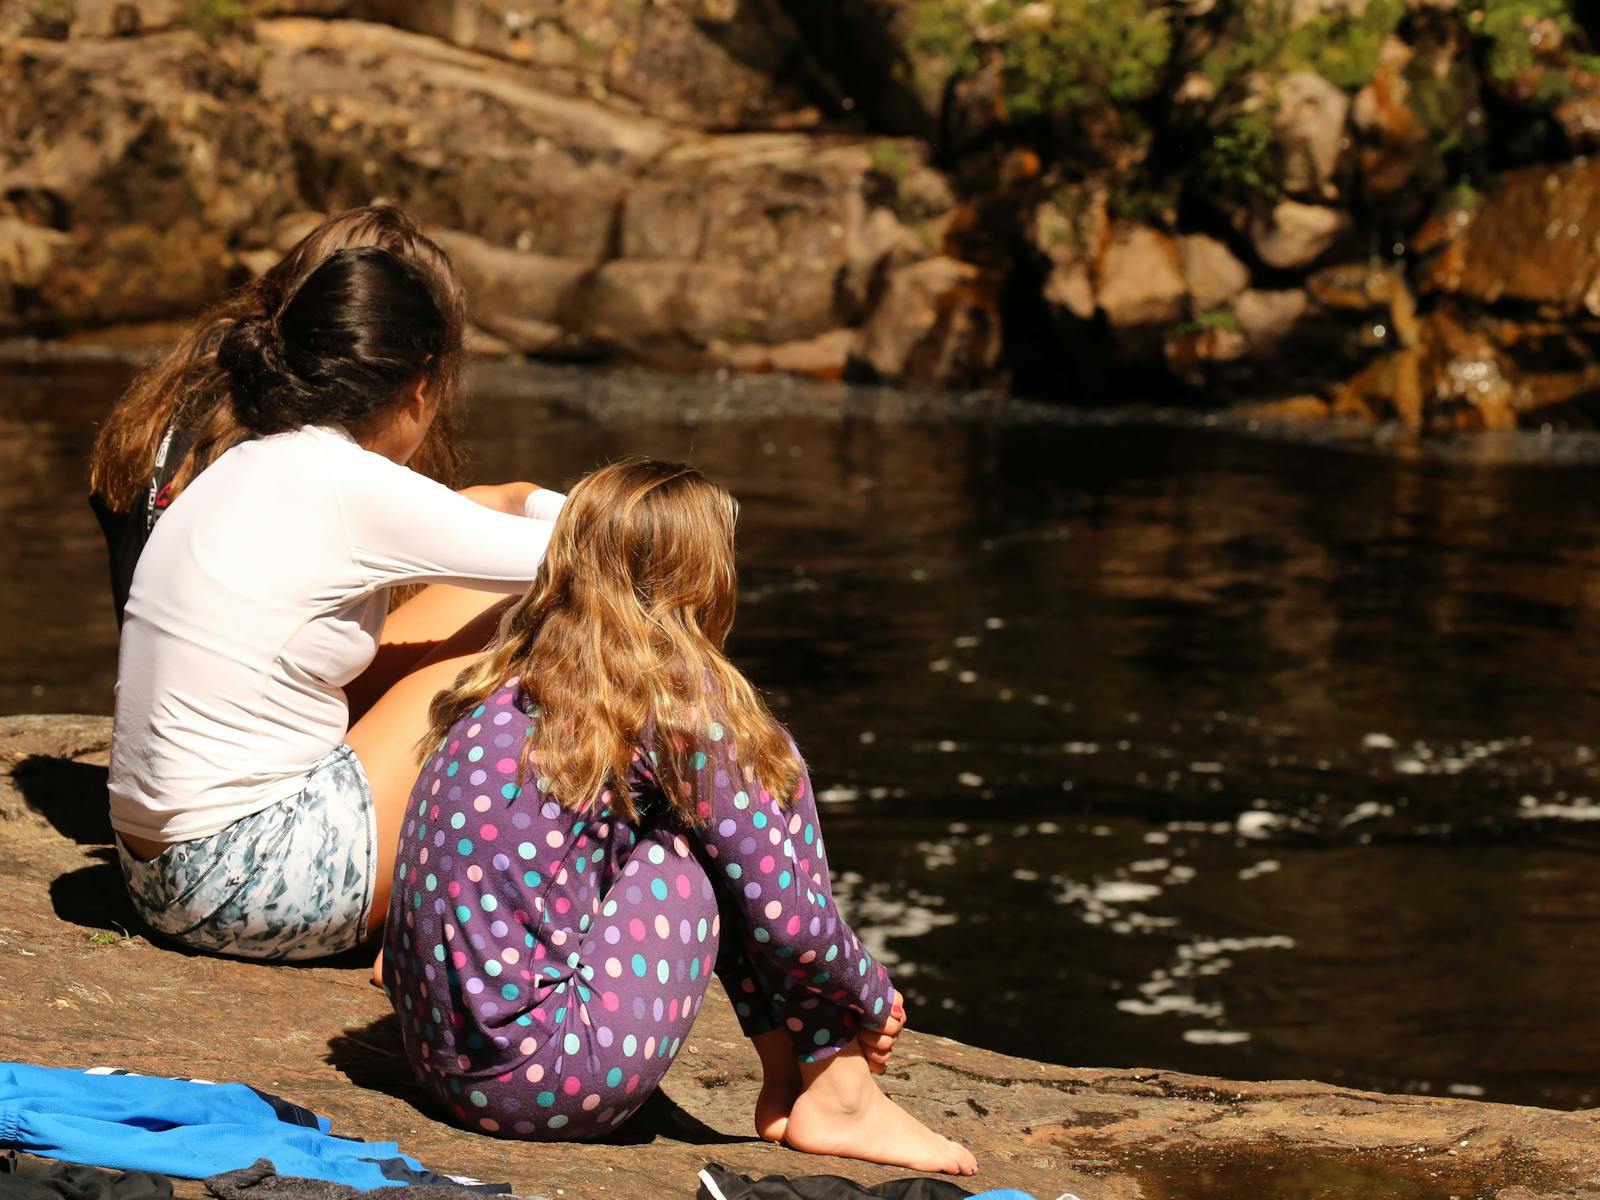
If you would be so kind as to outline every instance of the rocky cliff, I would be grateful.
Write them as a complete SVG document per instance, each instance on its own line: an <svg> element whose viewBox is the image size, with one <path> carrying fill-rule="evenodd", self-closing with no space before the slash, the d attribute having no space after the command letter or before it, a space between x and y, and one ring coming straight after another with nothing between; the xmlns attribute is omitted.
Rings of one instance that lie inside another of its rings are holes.
<svg viewBox="0 0 1600 1200"><path fill-rule="evenodd" d="M59 1066L121 1065L141 1072L248 1082L329 1115L337 1133L389 1140L439 1169L512 1183L518 1193L573 1197L691 1197L700 1165L717 1160L747 1174L837 1173L870 1183L906 1174L853 1162L808 1157L761 1142L750 1133L756 1062L721 994L707 1004L659 1096L611 1141L594 1144L520 1144L457 1130L433 1118L398 1055L398 1033L384 998L366 982L370 964L270 966L189 955L138 935L109 842L104 776L110 724L106 718L26 716L0 719L0 857L8 864L0 900L0 1059ZM1455 1099L1387 1096L1304 1082L1246 1083L1188 1076L1157 1069L1077 1069L1008 1057L909 1031L883 1081L888 1092L924 1120L971 1145L983 1169L975 1184L1023 1188L1044 1200L1300 1200L1315 1196L1367 1196L1411 1200L1600 1200L1600 1111L1568 1113ZM1041 1007L1040 1021L1068 1020L1071 1015Z"/></svg>
<svg viewBox="0 0 1600 1200"><path fill-rule="evenodd" d="M617 359L959 385L1002 383L1069 403L1190 392L1202 399L1305 392L1294 411L1395 418L1418 428L1500 427L1583 416L1600 377L1600 215L1589 201L1600 175L1585 157L1600 140L1600 72L1587 8L1562 0L313 0L5 0L0 5L0 333L99 338L111 327L175 319L260 269L323 213L381 197L413 207L438 230L470 284L479 347L570 359Z"/></svg>

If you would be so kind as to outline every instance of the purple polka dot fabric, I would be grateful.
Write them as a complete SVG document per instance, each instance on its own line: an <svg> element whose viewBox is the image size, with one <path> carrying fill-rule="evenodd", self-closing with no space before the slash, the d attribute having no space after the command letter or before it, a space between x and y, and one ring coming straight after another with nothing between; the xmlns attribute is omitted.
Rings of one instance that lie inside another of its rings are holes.
<svg viewBox="0 0 1600 1200"><path fill-rule="evenodd" d="M894 992L888 976L835 909L810 779L785 809L736 760L732 734L713 722L692 755L701 825L685 829L648 814L664 812L642 743L627 784L641 818L636 826L614 816L607 793L587 815L568 811L518 772L522 747L536 719L510 684L455 724L420 774L403 823L384 946L383 985L400 1019L407 1058L430 1099L462 1126L527 1140L599 1137L624 1122L660 1082L690 1030L713 970L723 982L747 1036L784 1028L803 1061L825 1059L867 1027L885 1024Z"/></svg>

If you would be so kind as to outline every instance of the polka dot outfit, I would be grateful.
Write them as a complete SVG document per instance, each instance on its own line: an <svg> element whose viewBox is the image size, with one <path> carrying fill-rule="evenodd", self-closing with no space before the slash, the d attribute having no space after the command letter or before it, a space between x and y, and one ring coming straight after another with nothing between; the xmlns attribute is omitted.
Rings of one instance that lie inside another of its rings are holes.
<svg viewBox="0 0 1600 1200"><path fill-rule="evenodd" d="M690 1029L713 970L721 977L748 1037L783 1027L804 1062L826 1058L855 1037L860 1025L884 1025L894 993L886 972L841 918L834 904L810 779L785 810L733 758L732 736L713 723L692 758L702 825L686 830L647 814L664 811L645 749L636 752L628 787L641 817L637 826L615 816L604 793L597 811L577 815L545 796L535 779L517 780L521 749L535 722L514 686L506 686L454 726L418 778L402 831L384 946L384 987L401 1020L406 1055L430 1098L466 1127L513 1138L563 1139L599 1136L625 1121L660 1082Z"/></svg>

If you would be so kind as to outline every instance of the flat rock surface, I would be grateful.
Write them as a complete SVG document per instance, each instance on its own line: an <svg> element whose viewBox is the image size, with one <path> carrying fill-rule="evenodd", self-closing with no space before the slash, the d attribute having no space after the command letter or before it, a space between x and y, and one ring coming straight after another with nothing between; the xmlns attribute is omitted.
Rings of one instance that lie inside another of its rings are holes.
<svg viewBox="0 0 1600 1200"><path fill-rule="evenodd" d="M259 965L190 955L141 937L110 849L104 788L110 723L103 718L35 716L0 719L0 1058L56 1066L118 1065L146 1073L243 1081L327 1114L338 1133L398 1143L433 1168L511 1183L518 1193L552 1196L690 1197L699 1167L715 1160L747 1174L842 1174L871 1184L907 1173L840 1160L809 1157L763 1143L750 1133L756 1063L723 998L707 1004L658 1098L609 1143L523 1144L460 1131L432 1117L399 1057L397 1028L361 961L315 967ZM1388 1096L1302 1082L1241 1083L1154 1070L1075 1069L1016 1059L909 1031L883 1083L889 1094L931 1125L970 1145L983 1167L972 1188L1010 1186L1049 1200L1069 1193L1083 1200L1313 1200L1319 1196L1393 1200L1600 1198L1600 1110L1571 1113L1453 1099ZM1041 1009L1040 1021L1071 1019L1069 1014Z"/></svg>

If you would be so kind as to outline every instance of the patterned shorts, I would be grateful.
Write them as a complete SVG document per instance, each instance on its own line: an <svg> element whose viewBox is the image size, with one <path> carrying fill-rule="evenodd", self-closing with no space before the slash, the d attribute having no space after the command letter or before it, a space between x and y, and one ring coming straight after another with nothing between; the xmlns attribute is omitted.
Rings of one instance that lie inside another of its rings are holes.
<svg viewBox="0 0 1600 1200"><path fill-rule="evenodd" d="M366 936L375 868L376 822L369 784L354 751L342 743L308 773L302 791L295 797L241 819L214 835L173 845L148 862L138 860L117 840L120 863L136 911L152 929L200 950L255 959L312 959L338 954L356 947Z"/></svg>

